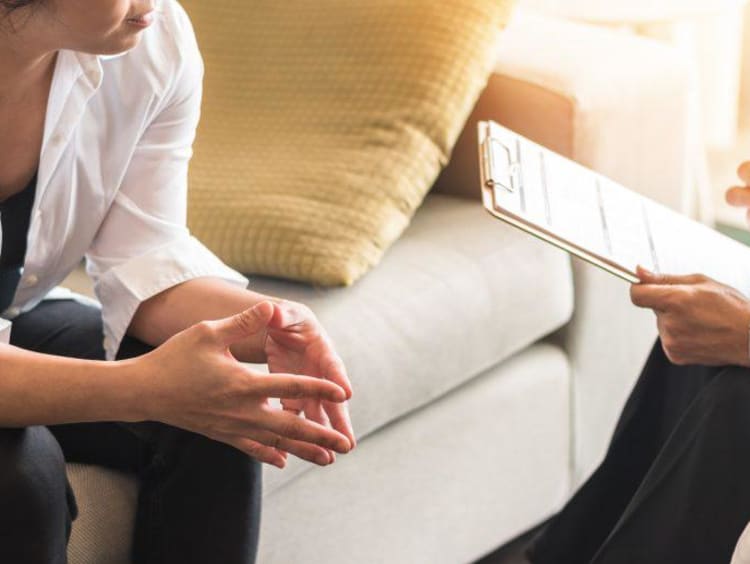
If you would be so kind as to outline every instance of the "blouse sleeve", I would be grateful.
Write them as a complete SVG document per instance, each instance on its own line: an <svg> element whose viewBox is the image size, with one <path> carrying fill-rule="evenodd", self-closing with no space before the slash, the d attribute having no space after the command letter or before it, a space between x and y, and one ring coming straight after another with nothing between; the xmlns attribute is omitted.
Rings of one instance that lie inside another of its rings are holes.
<svg viewBox="0 0 750 564"><path fill-rule="evenodd" d="M87 271L93 280L96 294L102 305L105 350L108 359L113 359L140 303L173 286L197 277L218 277L242 287L247 287L247 279L221 262L218 258L190 234L186 226L187 206L187 173L200 112L202 92L203 64L188 20L189 40L185 46L182 65L160 109L145 129L137 145L118 192L87 254Z"/></svg>

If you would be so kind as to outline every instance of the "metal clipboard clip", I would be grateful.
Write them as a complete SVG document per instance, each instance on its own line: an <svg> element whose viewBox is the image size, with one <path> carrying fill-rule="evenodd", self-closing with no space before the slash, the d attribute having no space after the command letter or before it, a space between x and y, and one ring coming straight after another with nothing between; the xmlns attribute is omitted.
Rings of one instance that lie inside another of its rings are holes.
<svg viewBox="0 0 750 564"><path fill-rule="evenodd" d="M514 155L515 151L497 138L491 135L491 127L489 133L482 143L485 183L487 187L494 190L496 187L500 187L511 193L515 192L519 188L521 181L520 182L521 165L516 156Z"/></svg>

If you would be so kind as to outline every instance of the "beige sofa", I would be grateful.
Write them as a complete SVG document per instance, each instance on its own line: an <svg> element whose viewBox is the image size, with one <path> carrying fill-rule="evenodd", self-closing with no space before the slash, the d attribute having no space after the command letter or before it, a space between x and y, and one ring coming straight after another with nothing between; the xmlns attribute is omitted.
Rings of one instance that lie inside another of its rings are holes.
<svg viewBox="0 0 750 564"><path fill-rule="evenodd" d="M656 334L651 314L630 307L626 285L490 218L479 205L474 142L475 120L490 117L670 205L677 206L689 182L685 138L688 79L677 54L662 45L618 33L520 15L504 34L495 71L448 168L407 231L376 269L353 287L326 290L275 280L254 278L254 289L309 303L327 326L349 368L356 392L351 408L360 448L325 470L294 462L283 472L267 468L260 559L263 564L456 563L472 561L554 513L602 456L617 414ZM137 487L132 478L96 468L70 465L70 475L81 506L69 551L72 564L126 563Z"/></svg>

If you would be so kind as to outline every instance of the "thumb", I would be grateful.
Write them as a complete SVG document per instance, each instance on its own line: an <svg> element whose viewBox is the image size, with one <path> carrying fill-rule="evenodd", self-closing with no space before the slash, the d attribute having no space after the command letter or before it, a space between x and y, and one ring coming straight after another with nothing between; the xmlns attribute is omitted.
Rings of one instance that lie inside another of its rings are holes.
<svg viewBox="0 0 750 564"><path fill-rule="evenodd" d="M695 284L703 281L704 277L701 275L696 274L686 275L675 275L657 274L639 265L636 270L636 272L641 284L666 285L680 285Z"/></svg>
<svg viewBox="0 0 750 564"><path fill-rule="evenodd" d="M214 322L216 331L221 342L227 346L265 330L274 312L274 307L272 303L268 301L263 301L251 308L229 317Z"/></svg>

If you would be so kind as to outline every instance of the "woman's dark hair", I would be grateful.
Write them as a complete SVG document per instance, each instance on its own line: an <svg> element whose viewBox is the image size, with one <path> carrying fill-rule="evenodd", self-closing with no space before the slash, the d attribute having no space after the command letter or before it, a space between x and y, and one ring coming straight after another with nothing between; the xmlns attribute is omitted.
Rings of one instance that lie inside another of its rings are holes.
<svg viewBox="0 0 750 564"><path fill-rule="evenodd" d="M16 18L11 17L16 11L25 8L29 8L26 18L31 17L32 13L45 4L47 0L0 0L0 32L7 31L13 32L17 30L19 25L22 25L22 22L12 22Z"/></svg>
<svg viewBox="0 0 750 564"><path fill-rule="evenodd" d="M33 4L38 0L0 0L0 6L9 12L13 10L21 8Z"/></svg>

